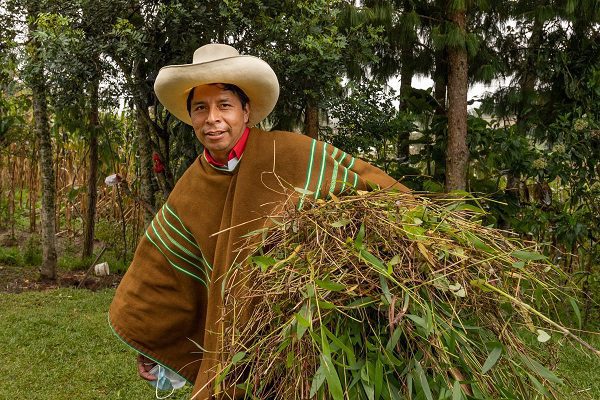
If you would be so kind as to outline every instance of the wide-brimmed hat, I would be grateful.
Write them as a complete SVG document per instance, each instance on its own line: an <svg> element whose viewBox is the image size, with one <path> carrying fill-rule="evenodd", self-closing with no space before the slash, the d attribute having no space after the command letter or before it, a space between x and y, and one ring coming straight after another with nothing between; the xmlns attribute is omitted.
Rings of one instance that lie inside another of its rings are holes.
<svg viewBox="0 0 600 400"><path fill-rule="evenodd" d="M233 47L221 44L208 44L197 49L193 56L193 62L189 64L165 66L159 72L154 85L156 95L165 108L186 124L191 125L191 119L187 109L187 98L191 89L200 85L219 83L234 84L244 91L250 100L250 112L248 126L254 126L268 116L276 104L279 94L279 86L277 78L273 70L265 61L253 56L242 55Z"/></svg>

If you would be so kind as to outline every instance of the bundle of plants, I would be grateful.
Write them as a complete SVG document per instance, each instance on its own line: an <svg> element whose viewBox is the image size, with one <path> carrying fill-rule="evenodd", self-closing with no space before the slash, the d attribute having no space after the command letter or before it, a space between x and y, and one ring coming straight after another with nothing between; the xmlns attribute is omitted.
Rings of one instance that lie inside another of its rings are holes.
<svg viewBox="0 0 600 400"><path fill-rule="evenodd" d="M573 296L565 287L566 278L531 244L482 223L483 210L474 202L447 198L378 191L316 202L300 211L292 209L276 220L270 228L253 234L261 235L260 245L251 258L249 271L236 270L238 285L225 291L225 307L236 316L226 330L222 347L229 360L216 382L232 381L251 398L266 399L512 399L557 398L562 381L540 358L530 340L546 342L553 336L570 336L588 346L559 323L548 317L556 306Z"/></svg>

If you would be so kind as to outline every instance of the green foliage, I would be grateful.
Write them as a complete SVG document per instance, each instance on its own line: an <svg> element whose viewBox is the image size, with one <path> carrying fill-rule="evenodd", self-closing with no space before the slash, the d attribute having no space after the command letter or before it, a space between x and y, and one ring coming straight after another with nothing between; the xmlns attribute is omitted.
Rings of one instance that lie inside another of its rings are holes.
<svg viewBox="0 0 600 400"><path fill-rule="evenodd" d="M32 234L25 242L21 250L23 259L25 265L37 266L41 265L42 261L41 238L38 234Z"/></svg>
<svg viewBox="0 0 600 400"><path fill-rule="evenodd" d="M24 266L24 261L22 255L18 247L0 247L0 264L12 265L17 266Z"/></svg>

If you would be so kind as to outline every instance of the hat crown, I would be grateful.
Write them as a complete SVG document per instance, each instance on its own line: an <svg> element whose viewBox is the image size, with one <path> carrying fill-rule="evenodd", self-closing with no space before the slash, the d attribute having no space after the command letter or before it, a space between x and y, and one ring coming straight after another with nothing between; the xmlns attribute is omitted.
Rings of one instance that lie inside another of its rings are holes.
<svg viewBox="0 0 600 400"><path fill-rule="evenodd" d="M231 57L235 57L239 56L239 52L234 48L228 45L220 44L208 44L199 48L194 52L193 59L193 64L205 63Z"/></svg>

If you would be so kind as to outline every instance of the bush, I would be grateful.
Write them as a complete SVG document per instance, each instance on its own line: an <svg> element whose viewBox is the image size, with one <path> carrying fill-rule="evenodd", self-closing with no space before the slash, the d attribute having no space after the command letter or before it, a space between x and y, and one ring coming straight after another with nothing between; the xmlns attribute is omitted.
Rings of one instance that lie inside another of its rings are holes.
<svg viewBox="0 0 600 400"><path fill-rule="evenodd" d="M7 248L0 248L0 264L20 266L24 266L23 258L19 249L15 247L11 247Z"/></svg>
<svg viewBox="0 0 600 400"><path fill-rule="evenodd" d="M38 266L42 264L42 260L41 239L39 235L33 233L27 240L24 245L22 249L22 255L23 261L25 265Z"/></svg>

